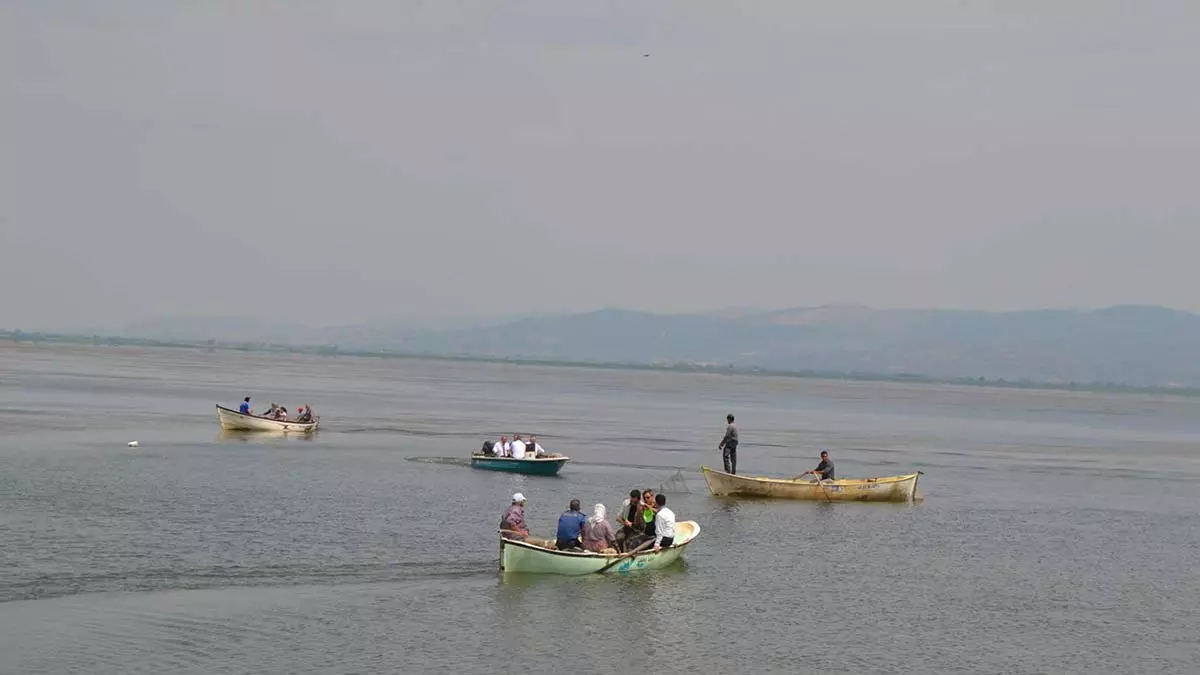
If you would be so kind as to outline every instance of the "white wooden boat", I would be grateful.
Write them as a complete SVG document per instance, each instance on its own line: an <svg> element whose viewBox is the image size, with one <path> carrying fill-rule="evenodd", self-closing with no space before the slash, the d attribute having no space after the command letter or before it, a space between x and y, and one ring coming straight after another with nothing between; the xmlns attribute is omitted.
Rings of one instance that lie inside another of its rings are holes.
<svg viewBox="0 0 1200 675"><path fill-rule="evenodd" d="M670 547L655 551L650 547L632 555L561 551L540 547L526 542L500 538L500 568L503 572L581 576L598 573L605 574L620 574L636 571L662 569L678 561L686 548L699 535L700 527L695 521L676 522L675 543Z"/></svg>
<svg viewBox="0 0 1200 675"><path fill-rule="evenodd" d="M730 474L705 467L701 468L711 493L717 496L729 496L774 498L836 502L841 501L908 502L920 497L917 491L917 481L922 472L894 476L859 479L848 479L816 482Z"/></svg>
<svg viewBox="0 0 1200 675"><path fill-rule="evenodd" d="M313 422L307 423L270 419L253 415L247 415L235 410L216 405L216 409L221 428L226 430L258 431L292 433L310 433L318 428L320 420L319 416L315 418Z"/></svg>

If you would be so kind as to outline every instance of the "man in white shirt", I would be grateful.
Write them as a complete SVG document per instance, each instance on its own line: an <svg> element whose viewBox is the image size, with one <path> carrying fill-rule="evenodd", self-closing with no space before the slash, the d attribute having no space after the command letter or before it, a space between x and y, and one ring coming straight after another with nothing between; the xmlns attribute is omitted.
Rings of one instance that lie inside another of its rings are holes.
<svg viewBox="0 0 1200 675"><path fill-rule="evenodd" d="M511 456L516 459L523 459L525 456L526 446L518 434L514 434L513 440L511 444Z"/></svg>
<svg viewBox="0 0 1200 675"><path fill-rule="evenodd" d="M665 495L660 493L655 496L655 502L657 506L655 518L655 542L654 551L664 547L668 548L673 545L675 534L675 515L666 505L667 500Z"/></svg>
<svg viewBox="0 0 1200 675"><path fill-rule="evenodd" d="M505 436L501 436L499 442L493 446L493 451L497 457L507 457L509 445Z"/></svg>

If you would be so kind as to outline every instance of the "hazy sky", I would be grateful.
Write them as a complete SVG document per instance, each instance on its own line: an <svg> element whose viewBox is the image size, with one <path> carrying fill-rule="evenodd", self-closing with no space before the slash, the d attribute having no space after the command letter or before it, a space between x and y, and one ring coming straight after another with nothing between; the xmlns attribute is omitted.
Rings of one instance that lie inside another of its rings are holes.
<svg viewBox="0 0 1200 675"><path fill-rule="evenodd" d="M858 302L881 307L1027 308L1152 303L1200 311L1200 2L1190 0L722 1L396 0L373 2L85 2L9 0L0 4L0 327L106 326L157 315L249 315L314 324L353 322L384 315L467 315L622 306L666 311Z"/></svg>

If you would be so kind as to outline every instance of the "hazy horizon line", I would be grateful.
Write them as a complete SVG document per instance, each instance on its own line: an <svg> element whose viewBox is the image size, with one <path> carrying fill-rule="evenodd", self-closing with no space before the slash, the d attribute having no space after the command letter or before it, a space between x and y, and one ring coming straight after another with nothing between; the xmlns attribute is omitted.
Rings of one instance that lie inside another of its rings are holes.
<svg viewBox="0 0 1200 675"><path fill-rule="evenodd" d="M247 314L162 314L105 326L64 325L31 327L27 330L16 326L0 326L6 330L24 330L30 332L92 333L99 331L121 331L143 324L177 321L223 321L256 323L266 326L291 326L310 329L327 329L372 326L396 328L398 323L424 327L471 327L495 321L503 322L536 318L576 316L612 311L662 316L711 316L736 313L759 314L830 309L857 309L880 312L937 312L989 314L996 315L1035 312L1069 312L1082 314L1116 309L1135 308L1164 310L1196 316L1200 313L1183 308L1147 303L1123 303L1099 306L1050 306L997 309L986 309L959 307L882 307L856 302L832 302L820 304L771 307L757 306L731 306L706 309L665 311L618 305L607 305L575 310L538 310L474 314L412 314L383 314L353 322L317 324L269 319Z"/></svg>

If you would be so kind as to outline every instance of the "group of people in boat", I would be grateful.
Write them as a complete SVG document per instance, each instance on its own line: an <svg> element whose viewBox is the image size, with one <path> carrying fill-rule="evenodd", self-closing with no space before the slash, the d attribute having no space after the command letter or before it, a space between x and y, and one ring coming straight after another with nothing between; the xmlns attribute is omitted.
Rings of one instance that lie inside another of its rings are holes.
<svg viewBox="0 0 1200 675"><path fill-rule="evenodd" d="M571 499L566 511L559 518L555 540L542 540L531 538L525 519L525 496L519 492L513 495L511 504L502 516L500 528L503 537L557 550L606 554L624 553L647 548L653 543L653 550L674 546L676 520L673 511L668 507L666 494L656 494L650 489L640 491L634 488L623 502L613 521L608 520L605 504L595 503L591 517L583 514L579 499Z"/></svg>
<svg viewBox="0 0 1200 675"><path fill-rule="evenodd" d="M297 415L295 419L289 420L289 413L285 407L272 402L269 409L261 415L256 415L251 408L251 396L246 396L239 407L240 414L258 416L270 420L300 423L310 423L314 420L314 416L311 404L306 406L300 406L297 410Z"/></svg>
<svg viewBox="0 0 1200 675"><path fill-rule="evenodd" d="M481 454L489 456L523 459L531 457L543 457L547 455L546 451L537 441L537 437L531 435L528 442L522 440L521 435L514 433L511 441L505 436L501 436L499 442L485 441L481 449Z"/></svg>

